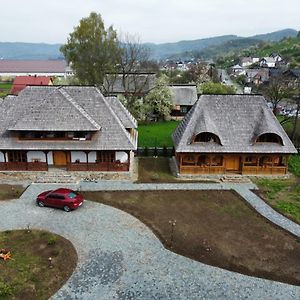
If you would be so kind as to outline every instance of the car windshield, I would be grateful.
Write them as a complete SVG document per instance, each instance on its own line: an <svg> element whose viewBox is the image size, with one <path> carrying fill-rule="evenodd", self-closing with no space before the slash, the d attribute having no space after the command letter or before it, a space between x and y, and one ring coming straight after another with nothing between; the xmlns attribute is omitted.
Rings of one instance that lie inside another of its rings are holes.
<svg viewBox="0 0 300 300"><path fill-rule="evenodd" d="M72 199L76 197L78 195L74 192L70 192L68 195L69 198Z"/></svg>

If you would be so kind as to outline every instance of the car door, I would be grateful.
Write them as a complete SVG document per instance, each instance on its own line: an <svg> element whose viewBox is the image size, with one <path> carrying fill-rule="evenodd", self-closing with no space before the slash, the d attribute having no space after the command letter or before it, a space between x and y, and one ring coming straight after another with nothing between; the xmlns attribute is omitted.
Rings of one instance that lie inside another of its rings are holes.
<svg viewBox="0 0 300 300"><path fill-rule="evenodd" d="M55 207L56 201L56 194L51 194L53 193L49 194L46 196L46 205L48 206Z"/></svg>

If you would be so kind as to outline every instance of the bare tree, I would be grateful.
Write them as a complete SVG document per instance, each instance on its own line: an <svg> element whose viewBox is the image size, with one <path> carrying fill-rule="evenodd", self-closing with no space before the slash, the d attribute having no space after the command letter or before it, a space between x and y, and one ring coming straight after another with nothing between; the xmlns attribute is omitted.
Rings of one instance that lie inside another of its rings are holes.
<svg viewBox="0 0 300 300"><path fill-rule="evenodd" d="M122 48L122 54L120 63L117 68L118 72L111 74L107 74L104 87L104 93L109 94L115 94L113 93L123 94L126 98L126 105L129 110L133 107L138 98L142 98L146 94L154 87L155 75L153 71L155 64L149 60L150 54L149 50L141 43L138 37L126 34L119 39L120 48Z"/></svg>

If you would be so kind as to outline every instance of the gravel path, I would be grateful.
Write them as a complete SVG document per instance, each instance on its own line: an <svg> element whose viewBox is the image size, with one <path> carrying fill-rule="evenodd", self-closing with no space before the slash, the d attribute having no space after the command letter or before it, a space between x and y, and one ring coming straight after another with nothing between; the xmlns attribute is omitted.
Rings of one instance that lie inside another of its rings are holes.
<svg viewBox="0 0 300 300"><path fill-rule="evenodd" d="M57 187L53 185L43 185L33 184L26 191L19 200L0 202L0 230L6 230L30 227L52 231L69 239L78 251L79 261L77 268L66 284L51 299L93 299L97 300L124 299L185 299L300 299L300 287L247 276L203 264L175 254L165 249L150 229L131 215L111 207L88 201L77 210L69 213L49 208L40 208L35 205L35 197L40 191ZM91 185L103 189L106 184L82 183L79 188L92 190ZM236 188L236 186L220 184L218 187L204 184L206 188L223 189ZM180 184L180 189L189 188L195 188L193 184L186 185ZM240 186L243 192L249 186ZM118 186L126 187L120 183L113 183ZM168 186L175 190L175 186ZM69 187L76 188L74 184ZM155 189L167 186L160 186Z"/></svg>

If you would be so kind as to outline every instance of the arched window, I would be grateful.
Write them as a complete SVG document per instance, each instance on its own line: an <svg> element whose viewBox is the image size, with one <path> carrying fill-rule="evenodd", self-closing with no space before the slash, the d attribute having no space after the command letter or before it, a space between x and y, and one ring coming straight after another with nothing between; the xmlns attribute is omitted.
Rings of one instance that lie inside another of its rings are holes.
<svg viewBox="0 0 300 300"><path fill-rule="evenodd" d="M204 143L212 142L217 143L221 145L220 139L219 138L217 135L210 132L202 132L198 134L197 134L194 139L194 142L206 142Z"/></svg>
<svg viewBox="0 0 300 300"><path fill-rule="evenodd" d="M257 138L256 142L259 143L277 143L283 145L283 143L282 138L278 135L274 133L264 133Z"/></svg>

